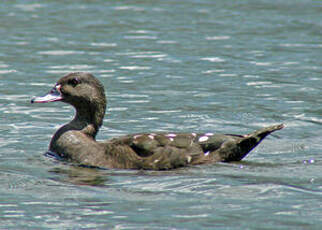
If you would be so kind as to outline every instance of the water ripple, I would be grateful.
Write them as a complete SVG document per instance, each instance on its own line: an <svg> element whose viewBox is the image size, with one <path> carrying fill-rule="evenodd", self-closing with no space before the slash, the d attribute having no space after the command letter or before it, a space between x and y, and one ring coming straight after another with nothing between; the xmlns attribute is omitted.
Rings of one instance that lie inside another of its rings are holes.
<svg viewBox="0 0 322 230"><path fill-rule="evenodd" d="M226 40L230 39L230 36L214 36L210 37L212 36L208 36L207 35L206 40Z"/></svg>
<svg viewBox="0 0 322 230"><path fill-rule="evenodd" d="M20 9L24 11L30 12L35 11L38 9L45 7L45 5L41 4L16 4L15 7Z"/></svg>
<svg viewBox="0 0 322 230"><path fill-rule="evenodd" d="M221 62L225 62L225 60L221 58L217 57L204 57L206 58L201 58L201 60L203 60L211 62L218 62L216 63Z"/></svg>
<svg viewBox="0 0 322 230"><path fill-rule="evenodd" d="M103 42L99 43L91 43L90 45L97 47L115 47L118 45L115 43L106 43Z"/></svg>
<svg viewBox="0 0 322 230"><path fill-rule="evenodd" d="M147 70L151 69L151 67L145 66L120 66L119 69L129 70L133 71L131 70Z"/></svg>
<svg viewBox="0 0 322 230"><path fill-rule="evenodd" d="M49 51L39 51L38 54L45 55L63 56L68 55L78 54L82 54L85 53L81 51L69 50L51 50Z"/></svg>

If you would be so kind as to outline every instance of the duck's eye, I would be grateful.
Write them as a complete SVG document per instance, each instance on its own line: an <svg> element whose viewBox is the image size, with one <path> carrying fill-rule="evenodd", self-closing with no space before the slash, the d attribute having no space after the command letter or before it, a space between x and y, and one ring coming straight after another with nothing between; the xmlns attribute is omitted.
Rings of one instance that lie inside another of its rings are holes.
<svg viewBox="0 0 322 230"><path fill-rule="evenodd" d="M74 79L70 79L68 82L68 84L72 85L74 87L80 83L80 80L77 78L72 78Z"/></svg>

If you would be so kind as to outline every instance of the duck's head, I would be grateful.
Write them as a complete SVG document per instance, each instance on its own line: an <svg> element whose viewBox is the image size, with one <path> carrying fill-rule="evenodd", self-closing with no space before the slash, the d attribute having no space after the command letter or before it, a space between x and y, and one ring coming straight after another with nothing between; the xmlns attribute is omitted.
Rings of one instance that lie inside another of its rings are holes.
<svg viewBox="0 0 322 230"><path fill-rule="evenodd" d="M91 74L87 73L79 72L75 72L64 76L60 79L58 81L52 89L46 95L39 97L34 97L31 101L31 103L44 103L57 101L61 101L69 104L73 106L77 110L77 115L84 119L91 119L96 125L101 126L103 117L105 113L106 103L106 99L103 85ZM101 121L96 120L101 118Z"/></svg>

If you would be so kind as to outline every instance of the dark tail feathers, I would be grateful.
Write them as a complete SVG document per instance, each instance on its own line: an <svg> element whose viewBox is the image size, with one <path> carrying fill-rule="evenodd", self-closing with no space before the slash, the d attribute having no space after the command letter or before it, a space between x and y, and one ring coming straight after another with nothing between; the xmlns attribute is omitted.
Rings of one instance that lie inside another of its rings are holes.
<svg viewBox="0 0 322 230"><path fill-rule="evenodd" d="M285 127L283 123L278 125L271 126L269 127L263 128L252 133L251 134L245 135L239 139L225 142L221 147L221 148L216 151L221 160L221 161L226 162L235 161L239 161L241 160L253 149L268 135L273 132L281 129Z"/></svg>

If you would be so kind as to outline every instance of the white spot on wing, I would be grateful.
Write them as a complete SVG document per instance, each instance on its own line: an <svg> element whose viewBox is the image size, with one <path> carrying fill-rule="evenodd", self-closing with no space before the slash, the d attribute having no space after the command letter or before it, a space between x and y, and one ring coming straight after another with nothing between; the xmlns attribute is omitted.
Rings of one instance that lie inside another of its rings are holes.
<svg viewBox="0 0 322 230"><path fill-rule="evenodd" d="M132 138L136 139L142 136L143 135L136 135Z"/></svg>
<svg viewBox="0 0 322 230"><path fill-rule="evenodd" d="M171 133L164 136L168 137L176 137L176 134Z"/></svg>
<svg viewBox="0 0 322 230"><path fill-rule="evenodd" d="M169 138L170 142L171 141L175 140L173 138Z"/></svg>
<svg viewBox="0 0 322 230"><path fill-rule="evenodd" d="M154 136L150 134L151 135L148 135L149 138L153 140L154 138Z"/></svg>
<svg viewBox="0 0 322 230"><path fill-rule="evenodd" d="M192 159L192 157L190 156L185 157L187 158L187 162L190 163Z"/></svg>
<svg viewBox="0 0 322 230"><path fill-rule="evenodd" d="M198 140L199 142L203 142L208 140L209 138L206 136L201 136Z"/></svg>
<svg viewBox="0 0 322 230"><path fill-rule="evenodd" d="M215 134L211 133L206 133L203 135L208 136L213 136Z"/></svg>
<svg viewBox="0 0 322 230"><path fill-rule="evenodd" d="M208 151L203 154L206 156L208 156L210 152L211 151Z"/></svg>

